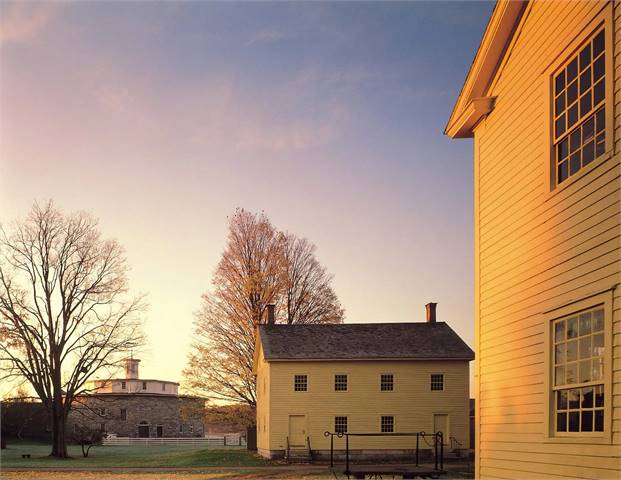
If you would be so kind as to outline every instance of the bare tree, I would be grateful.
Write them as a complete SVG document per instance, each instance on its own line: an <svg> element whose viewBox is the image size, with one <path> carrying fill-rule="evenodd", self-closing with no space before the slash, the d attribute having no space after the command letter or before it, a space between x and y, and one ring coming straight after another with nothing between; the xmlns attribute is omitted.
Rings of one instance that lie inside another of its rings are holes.
<svg viewBox="0 0 621 480"><path fill-rule="evenodd" d="M65 215L50 202L43 206L35 204L25 220L14 223L10 234L2 227L0 231L0 365L4 378L25 377L50 413L53 439L51 455L60 458L67 457L66 438L66 421L74 399L87 392L87 379L102 371L111 372L126 352L143 344L139 315L143 308L142 297L129 298L126 273L128 268L123 250L116 241L102 239L95 219L84 213Z"/></svg>
<svg viewBox="0 0 621 480"><path fill-rule="evenodd" d="M306 240L298 240L292 235L279 233L264 214L259 215L238 209L230 219L228 243L212 280L213 291L203 295L202 306L196 317L195 341L184 373L190 387L214 399L245 403L251 406L256 404L255 381L252 371L256 325L263 321L268 304L277 304L276 318L282 323L329 323L342 322L344 312L330 285L331 278L314 257L314 246Z"/></svg>

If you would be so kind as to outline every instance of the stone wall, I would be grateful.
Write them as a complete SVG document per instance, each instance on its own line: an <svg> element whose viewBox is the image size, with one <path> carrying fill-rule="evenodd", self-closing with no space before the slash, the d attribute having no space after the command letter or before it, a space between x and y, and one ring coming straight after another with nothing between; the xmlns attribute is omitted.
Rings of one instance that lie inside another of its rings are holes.
<svg viewBox="0 0 621 480"><path fill-rule="evenodd" d="M88 426L122 437L134 437L145 436L147 431L149 437L202 437L205 433L203 421L203 412L204 400L194 397L139 394L127 394L121 395L107 394L82 397L75 401L68 420L68 431L70 435L75 429L74 425L78 424ZM125 410L125 420L122 411Z"/></svg>

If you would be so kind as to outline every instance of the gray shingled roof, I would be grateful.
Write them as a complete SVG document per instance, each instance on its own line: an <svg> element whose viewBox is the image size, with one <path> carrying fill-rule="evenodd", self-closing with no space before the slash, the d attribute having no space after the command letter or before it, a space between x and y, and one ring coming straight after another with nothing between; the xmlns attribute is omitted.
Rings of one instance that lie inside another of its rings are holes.
<svg viewBox="0 0 621 480"><path fill-rule="evenodd" d="M461 359L470 360L474 359L474 353L462 339L444 322L429 323L421 322L417 323L330 324L324 325L288 325L284 324L262 325L258 329L266 360L294 360L361 359L386 359L390 358L405 359Z"/></svg>

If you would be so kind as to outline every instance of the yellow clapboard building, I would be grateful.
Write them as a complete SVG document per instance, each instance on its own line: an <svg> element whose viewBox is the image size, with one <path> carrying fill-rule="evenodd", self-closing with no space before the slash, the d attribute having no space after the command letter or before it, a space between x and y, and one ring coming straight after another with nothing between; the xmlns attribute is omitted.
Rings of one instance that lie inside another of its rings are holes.
<svg viewBox="0 0 621 480"><path fill-rule="evenodd" d="M474 138L475 323L476 473L478 478L549 479L572 478L621 478L621 222L620 199L621 102L621 3L617 1L534 1L497 3L444 133L453 138Z"/></svg>
<svg viewBox="0 0 621 480"><path fill-rule="evenodd" d="M313 458L326 458L330 453L330 439L323 432L375 433L442 431L446 450L468 448L469 434L469 363L473 358L473 352L447 324L435 321L435 304L428 304L428 322L400 323L305 325L267 324L258 326L254 358L257 398L257 445L260 455L271 458L312 454ZM351 437L350 450L354 457L380 457L412 455L415 444L413 437ZM334 437L334 450L343 451L345 439ZM420 449L431 448L423 444Z"/></svg>

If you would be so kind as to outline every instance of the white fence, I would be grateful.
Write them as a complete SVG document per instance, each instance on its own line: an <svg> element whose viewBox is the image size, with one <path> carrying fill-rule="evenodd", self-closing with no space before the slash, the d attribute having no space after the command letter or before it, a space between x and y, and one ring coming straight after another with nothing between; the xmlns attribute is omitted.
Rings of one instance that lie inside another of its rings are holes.
<svg viewBox="0 0 621 480"><path fill-rule="evenodd" d="M132 445L145 446L172 445L187 446L246 446L245 438L238 436L222 436L220 437L212 436L206 437L195 437L167 438L163 437L157 438L112 437L103 438L103 445L110 446L128 446Z"/></svg>

